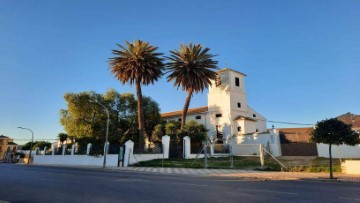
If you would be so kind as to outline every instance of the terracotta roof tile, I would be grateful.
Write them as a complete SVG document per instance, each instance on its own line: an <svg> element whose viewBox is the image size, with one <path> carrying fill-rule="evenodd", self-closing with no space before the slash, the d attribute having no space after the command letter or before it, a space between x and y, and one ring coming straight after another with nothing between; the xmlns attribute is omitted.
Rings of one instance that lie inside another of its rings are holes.
<svg viewBox="0 0 360 203"><path fill-rule="evenodd" d="M310 143L311 133L313 129L314 128L279 128L278 130L280 135L281 143Z"/></svg>
<svg viewBox="0 0 360 203"><path fill-rule="evenodd" d="M336 118L347 124L351 124L353 128L360 128L360 115L353 114L349 112L348 113L341 115L337 117Z"/></svg>
<svg viewBox="0 0 360 203"><path fill-rule="evenodd" d="M188 115L191 114L207 112L208 111L208 107L206 106L203 107L193 108L188 109ZM172 117L181 116L182 112L182 110L178 110L180 111L176 111L163 113L161 115L162 118L167 118Z"/></svg>

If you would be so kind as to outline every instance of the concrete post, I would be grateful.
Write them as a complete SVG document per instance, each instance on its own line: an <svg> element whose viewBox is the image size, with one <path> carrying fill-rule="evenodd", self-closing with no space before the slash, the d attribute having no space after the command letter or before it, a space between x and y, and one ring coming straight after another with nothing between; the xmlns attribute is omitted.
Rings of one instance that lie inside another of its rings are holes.
<svg viewBox="0 0 360 203"><path fill-rule="evenodd" d="M75 144L72 144L71 153L71 155L74 155L75 151Z"/></svg>
<svg viewBox="0 0 360 203"><path fill-rule="evenodd" d="M164 159L168 159L169 157L169 151L170 141L170 137L166 135L162 137L162 141L163 149Z"/></svg>
<svg viewBox="0 0 360 203"><path fill-rule="evenodd" d="M67 145L65 144L63 144L62 147L62 154L64 157L65 154Z"/></svg>
<svg viewBox="0 0 360 203"><path fill-rule="evenodd" d="M43 155L47 155L46 154L47 147L45 146L43 150Z"/></svg>
<svg viewBox="0 0 360 203"><path fill-rule="evenodd" d="M87 148L86 156L87 155L89 155L92 144L90 143L88 143Z"/></svg>
<svg viewBox="0 0 360 203"><path fill-rule="evenodd" d="M105 149L108 149L106 150L106 154L109 154L109 147L110 145L109 142L106 142L106 145L104 145L104 151L105 151ZM106 145L108 145L106 146ZM106 148L107 147L107 148Z"/></svg>
<svg viewBox="0 0 360 203"><path fill-rule="evenodd" d="M130 162L131 156L133 156L134 141L133 143L131 140L127 140L129 141L125 142L125 150L124 161L124 165L123 163L124 167L125 167L129 166Z"/></svg>
<svg viewBox="0 0 360 203"><path fill-rule="evenodd" d="M39 149L37 146L34 151L34 157L38 155Z"/></svg>
<svg viewBox="0 0 360 203"><path fill-rule="evenodd" d="M56 155L55 154L55 144L52 144L52 156Z"/></svg>
<svg viewBox="0 0 360 203"><path fill-rule="evenodd" d="M261 143L259 146L259 151L260 159L261 167L264 167L264 159L263 146Z"/></svg>
<svg viewBox="0 0 360 203"><path fill-rule="evenodd" d="M214 155L214 145L216 144L213 144L209 143L210 149L210 156ZM208 151L208 153L209 153L209 152Z"/></svg>
<svg viewBox="0 0 360 203"><path fill-rule="evenodd" d="M184 142L184 157L185 159L189 159L190 158L191 150L191 141L190 137L186 136L183 138Z"/></svg>

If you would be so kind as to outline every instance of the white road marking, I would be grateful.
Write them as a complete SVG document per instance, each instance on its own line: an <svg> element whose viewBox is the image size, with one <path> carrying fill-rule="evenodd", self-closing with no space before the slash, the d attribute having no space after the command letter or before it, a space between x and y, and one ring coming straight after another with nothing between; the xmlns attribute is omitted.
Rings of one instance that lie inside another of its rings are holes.
<svg viewBox="0 0 360 203"><path fill-rule="evenodd" d="M293 195L297 195L297 193L290 192L286 192L271 190L267 190L253 189L249 189L237 188L237 190L240 190L252 192L261 192L276 193L284 194Z"/></svg>

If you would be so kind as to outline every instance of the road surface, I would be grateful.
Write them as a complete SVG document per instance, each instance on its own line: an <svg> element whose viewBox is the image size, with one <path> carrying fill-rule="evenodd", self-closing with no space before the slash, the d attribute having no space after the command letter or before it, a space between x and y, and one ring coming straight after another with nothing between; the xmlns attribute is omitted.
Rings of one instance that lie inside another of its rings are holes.
<svg viewBox="0 0 360 203"><path fill-rule="evenodd" d="M360 183L331 182L315 181L267 181L248 179L243 179L181 175L173 175L146 173L126 171L119 171L96 169L72 168L8 164L0 164L0 201L17 202L266 202L320 202L360 202Z"/></svg>

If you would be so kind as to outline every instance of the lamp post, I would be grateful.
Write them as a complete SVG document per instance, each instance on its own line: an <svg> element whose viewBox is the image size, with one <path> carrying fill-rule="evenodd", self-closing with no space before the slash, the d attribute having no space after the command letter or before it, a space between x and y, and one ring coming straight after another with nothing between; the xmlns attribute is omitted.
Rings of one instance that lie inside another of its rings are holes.
<svg viewBox="0 0 360 203"><path fill-rule="evenodd" d="M110 117L109 110L104 105L100 103L95 101L90 101L97 104L103 107L107 115L107 123L106 136L104 148L104 153L103 168L105 168L106 164L106 156L108 149L108 135L109 127Z"/></svg>
<svg viewBox="0 0 360 203"><path fill-rule="evenodd" d="M17 128L22 129L30 131L32 135L30 146L30 152L29 154L28 165L30 162L32 150L32 148L33 142L34 134L32 130L28 128L19 127Z"/></svg>

